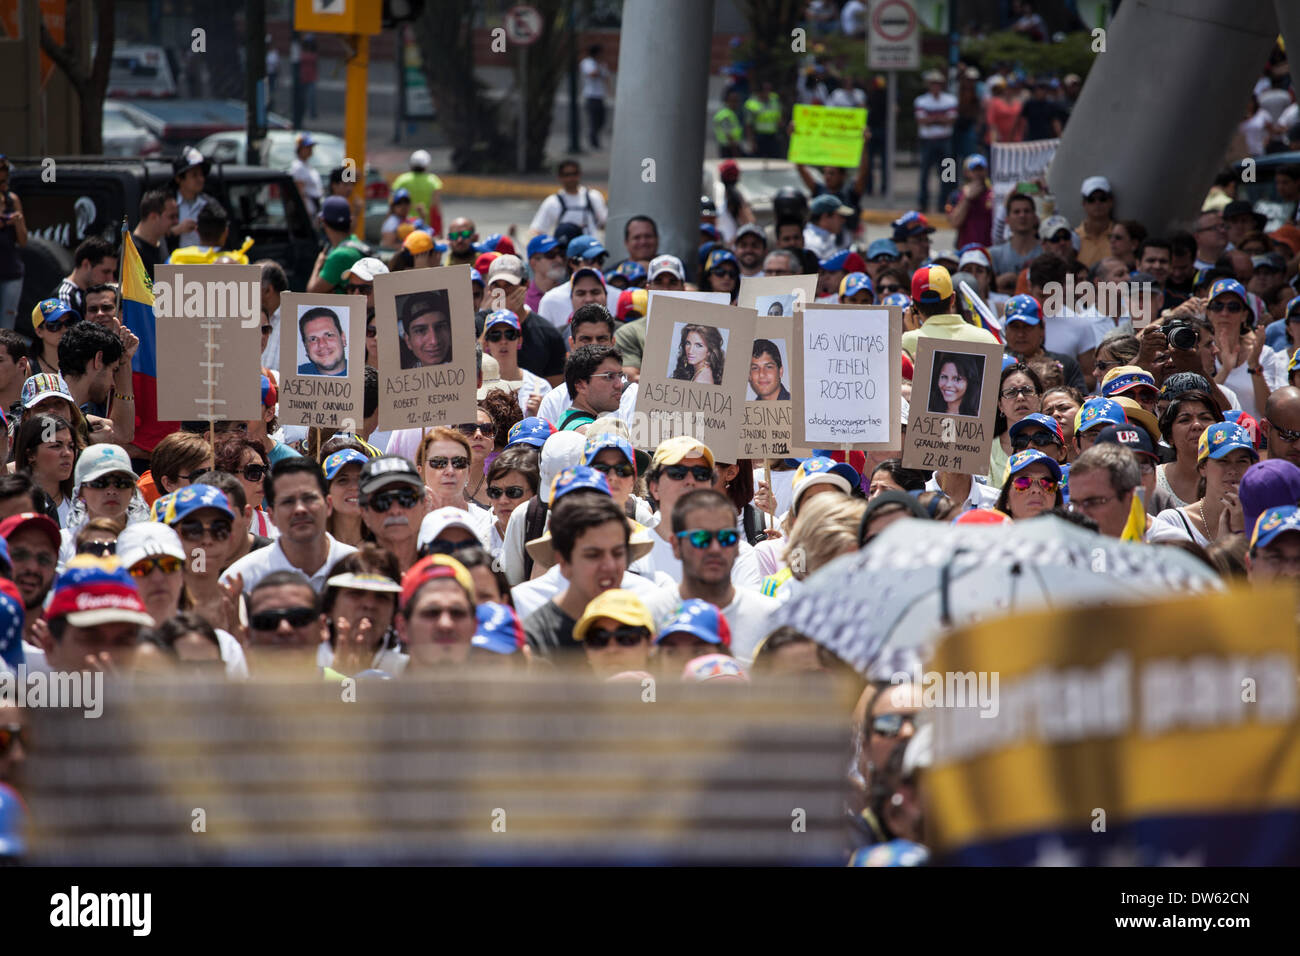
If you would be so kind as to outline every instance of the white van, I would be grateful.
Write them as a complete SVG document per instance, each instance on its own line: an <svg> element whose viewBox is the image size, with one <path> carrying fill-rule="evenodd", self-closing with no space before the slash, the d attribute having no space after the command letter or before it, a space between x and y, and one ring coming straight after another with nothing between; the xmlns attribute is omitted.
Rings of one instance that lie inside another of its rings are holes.
<svg viewBox="0 0 1300 956"><path fill-rule="evenodd" d="M174 97L178 95L178 86L164 47L153 45L119 43L114 46L106 96L124 98L153 97Z"/></svg>

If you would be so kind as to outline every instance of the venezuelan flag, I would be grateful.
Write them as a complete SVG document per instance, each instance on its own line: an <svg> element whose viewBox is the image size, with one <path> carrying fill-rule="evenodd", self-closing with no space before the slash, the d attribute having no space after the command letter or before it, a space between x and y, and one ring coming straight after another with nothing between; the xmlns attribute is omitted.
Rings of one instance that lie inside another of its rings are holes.
<svg viewBox="0 0 1300 956"><path fill-rule="evenodd" d="M157 338L152 281L129 232L124 225L121 285L123 323L141 340L132 362L136 412L134 445L149 453L164 436L179 429L179 421L159 421L157 398Z"/></svg>

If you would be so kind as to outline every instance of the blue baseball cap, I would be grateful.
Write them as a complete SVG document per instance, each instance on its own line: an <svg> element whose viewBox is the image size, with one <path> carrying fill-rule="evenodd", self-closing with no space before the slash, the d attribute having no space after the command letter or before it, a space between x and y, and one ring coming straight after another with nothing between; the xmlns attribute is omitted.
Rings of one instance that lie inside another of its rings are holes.
<svg viewBox="0 0 1300 956"><path fill-rule="evenodd" d="M356 449L347 448L330 454L322 463L322 468L327 482L333 480L344 466L354 462L364 465L369 460L367 456Z"/></svg>
<svg viewBox="0 0 1300 956"><path fill-rule="evenodd" d="M606 479L602 473L586 465L576 465L558 472L552 484L551 507L564 495L574 491L585 489L598 490L607 495L612 495Z"/></svg>
<svg viewBox="0 0 1300 956"><path fill-rule="evenodd" d="M471 268L471 282L474 283L476 282L481 285L485 285L484 279L481 273L477 269Z"/></svg>
<svg viewBox="0 0 1300 956"><path fill-rule="evenodd" d="M887 255L899 258L900 254L896 244L892 240L883 238L872 241L868 246L866 258L870 261L874 261L878 256Z"/></svg>
<svg viewBox="0 0 1300 956"><path fill-rule="evenodd" d="M514 609L506 605L489 602L479 604L476 611L477 627L471 643L473 647L499 654L510 654L517 653L526 641L522 626Z"/></svg>
<svg viewBox="0 0 1300 956"><path fill-rule="evenodd" d="M839 462L827 457L815 456L801 461L796 470L791 484L792 488L790 510L796 514L801 499L808 488L816 484L831 484L847 495L860 486L861 476L853 466L846 462Z"/></svg>
<svg viewBox="0 0 1300 956"><path fill-rule="evenodd" d="M33 310L31 316L33 328L38 329L45 323L55 323L60 322L70 317L75 321L81 320L81 315L58 298L49 298L39 302Z"/></svg>
<svg viewBox="0 0 1300 956"><path fill-rule="evenodd" d="M865 291L870 292L874 297L874 288L870 278L865 272L851 272L845 276L842 281L839 293L842 299L847 299L860 292Z"/></svg>
<svg viewBox="0 0 1300 956"><path fill-rule="evenodd" d="M1019 321L1031 325L1039 325L1042 320L1041 306L1033 296L1026 294L1020 294L1014 296L1005 303L1003 319L1004 324L1014 321Z"/></svg>
<svg viewBox="0 0 1300 956"><path fill-rule="evenodd" d="M506 324L517 331L520 331L521 327L518 317L511 311L504 309L497 309L488 313L484 320L484 332L496 325L502 324Z"/></svg>
<svg viewBox="0 0 1300 956"><path fill-rule="evenodd" d="M1008 461L1007 480L1019 472L1032 465L1038 463L1046 465L1054 481L1060 483L1062 476L1061 465L1054 459L1040 451L1031 448L1013 454Z"/></svg>
<svg viewBox="0 0 1300 956"><path fill-rule="evenodd" d="M408 189L404 188L399 188L392 194L391 204L396 204L405 201L409 201L411 197Z"/></svg>
<svg viewBox="0 0 1300 956"><path fill-rule="evenodd" d="M880 305L891 306L897 306L905 309L911 306L911 299L906 293L896 292L885 296L881 301Z"/></svg>
<svg viewBox="0 0 1300 956"><path fill-rule="evenodd" d="M543 234L533 237L528 243L526 249L527 258L530 258L535 255L545 254L550 252L559 246L559 242L551 236Z"/></svg>
<svg viewBox="0 0 1300 956"><path fill-rule="evenodd" d="M1208 296L1206 301L1211 301L1221 295L1230 294L1236 294L1242 299L1243 303L1250 304L1244 287L1238 280L1231 278L1220 278L1211 285Z"/></svg>
<svg viewBox="0 0 1300 956"><path fill-rule="evenodd" d="M715 248L709 254L705 264L705 271L711 271L727 263L735 264L739 267L738 261L735 256L731 251L724 248Z"/></svg>
<svg viewBox="0 0 1300 956"><path fill-rule="evenodd" d="M1254 461L1258 461L1259 457L1249 433L1245 428L1238 424L1224 421L1211 424L1198 438L1198 464L1208 459L1221 459L1232 451L1240 449L1249 451Z"/></svg>
<svg viewBox="0 0 1300 956"><path fill-rule="evenodd" d="M520 443L527 444L540 449L551 435L555 433L555 428L547 421L538 417L526 417L511 427L507 437L507 447Z"/></svg>
<svg viewBox="0 0 1300 956"><path fill-rule="evenodd" d="M205 508L212 508L222 511L232 520L235 516L225 493L215 486L199 484L187 486L178 490L172 494L162 521L169 525L173 525L195 512Z"/></svg>
<svg viewBox="0 0 1300 956"><path fill-rule="evenodd" d="M684 633L689 634L707 643L729 648L731 641L730 628L722 612L714 605L699 599L688 599L683 602L670 622L661 629L654 642L657 646L668 636L675 633Z"/></svg>
<svg viewBox="0 0 1300 956"><path fill-rule="evenodd" d="M849 250L842 250L819 262L819 270L832 272L839 271L865 271L866 263L855 253Z"/></svg>
<svg viewBox="0 0 1300 956"><path fill-rule="evenodd" d="M1289 319L1300 315L1300 296L1294 296L1287 302L1284 313L1284 316Z"/></svg>
<svg viewBox="0 0 1300 956"><path fill-rule="evenodd" d="M988 169L989 165L987 160L983 155L977 154L973 154L965 158L964 165L967 170L975 169Z"/></svg>
<svg viewBox="0 0 1300 956"><path fill-rule="evenodd" d="M1008 434L1013 442L1018 433L1026 430L1032 426L1039 426L1051 432L1058 442L1063 448L1065 443L1062 429L1057 421L1051 416L1040 413L1031 413L1010 427Z"/></svg>
<svg viewBox="0 0 1300 956"><path fill-rule="evenodd" d="M708 223L700 223L700 232L707 236L712 240L716 242L720 238L716 226Z"/></svg>
<svg viewBox="0 0 1300 956"><path fill-rule="evenodd" d="M615 449L624 455L628 462L636 466L636 455L629 441L616 432L601 432L588 438L582 452L581 464L589 467L597 454L606 449Z"/></svg>
<svg viewBox="0 0 1300 956"><path fill-rule="evenodd" d="M566 257L570 259L577 258L587 260L594 259L607 252L601 243L593 237L585 235L580 235L569 242L566 252Z"/></svg>
<svg viewBox="0 0 1300 956"><path fill-rule="evenodd" d="M1285 505L1270 508L1261 513L1253 528L1250 543L1250 550L1269 545L1281 535L1290 532L1300 532L1300 509L1293 505Z"/></svg>
<svg viewBox="0 0 1300 956"><path fill-rule="evenodd" d="M626 259L615 268L605 273L606 281L612 281L616 276L625 279L630 283L647 278L647 271L642 265L634 260Z"/></svg>
<svg viewBox="0 0 1300 956"><path fill-rule="evenodd" d="M1076 414L1075 425L1076 434L1104 424L1117 425L1126 424L1128 420L1123 406L1109 398L1094 397L1087 400Z"/></svg>

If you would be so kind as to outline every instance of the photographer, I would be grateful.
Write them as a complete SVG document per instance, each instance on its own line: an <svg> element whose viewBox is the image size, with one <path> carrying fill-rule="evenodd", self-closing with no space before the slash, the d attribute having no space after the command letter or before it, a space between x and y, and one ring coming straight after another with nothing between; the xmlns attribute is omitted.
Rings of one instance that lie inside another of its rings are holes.
<svg viewBox="0 0 1300 956"><path fill-rule="evenodd" d="M1241 409L1241 403L1233 390L1217 381L1215 373L1218 350L1213 327L1205 316L1206 298L1193 298L1166 312L1151 324L1137 333L1141 349L1133 363L1151 372L1160 386L1166 378L1180 372L1189 372L1205 378L1210 386L1209 393L1221 411Z"/></svg>

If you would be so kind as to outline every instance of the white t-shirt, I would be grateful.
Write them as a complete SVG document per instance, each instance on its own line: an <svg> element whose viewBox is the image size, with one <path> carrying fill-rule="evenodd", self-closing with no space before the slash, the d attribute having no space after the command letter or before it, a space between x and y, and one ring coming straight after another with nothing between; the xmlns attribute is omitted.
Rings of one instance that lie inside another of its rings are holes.
<svg viewBox="0 0 1300 956"><path fill-rule="evenodd" d="M243 647L235 637L223 629L214 629L218 641L220 657L225 665L227 679L238 680L246 680L250 676Z"/></svg>
<svg viewBox="0 0 1300 956"><path fill-rule="evenodd" d="M298 571L308 577L318 594L323 592L329 572L336 562L358 549L339 541L326 531L325 536L329 546L325 562L315 571L308 573L292 565L285 554L279 539L269 546L252 551L232 564L221 577L222 582L228 582L237 574L242 576L244 594L249 594L257 583L272 572L282 570Z"/></svg>
<svg viewBox="0 0 1300 956"><path fill-rule="evenodd" d="M1225 382L1237 394L1240 408L1257 419L1262 418L1262 410L1257 407L1252 379L1248 369L1248 362L1244 361L1228 374ZM1263 371L1265 381L1271 391L1287 385L1287 355L1283 352L1278 352L1265 344L1260 355L1260 365Z"/></svg>
<svg viewBox="0 0 1300 956"><path fill-rule="evenodd" d="M1149 543L1189 540L1203 547L1208 547L1211 543L1179 509L1165 509L1154 517L1144 539Z"/></svg>
<svg viewBox="0 0 1300 956"><path fill-rule="evenodd" d="M299 187L301 193L307 198L308 213L314 216L319 212L323 188L319 172L303 159L296 156L291 164L289 171L291 177Z"/></svg>
<svg viewBox="0 0 1300 956"><path fill-rule="evenodd" d="M940 139L952 136L955 118L944 122L924 122L923 114L928 113L932 115L950 111L955 112L958 107L958 100L953 94L943 91L936 95L927 92L914 99L914 111L917 115L917 127L919 139Z"/></svg>
<svg viewBox="0 0 1300 956"><path fill-rule="evenodd" d="M1095 349L1098 341L1097 334L1099 326L1092 318L1082 317L1070 310L1066 310L1061 315L1044 318L1046 329L1044 346L1046 350L1074 357Z"/></svg>
<svg viewBox="0 0 1300 956"><path fill-rule="evenodd" d="M552 391L552 387L547 380L525 369L519 368L523 384L515 392L521 409L527 415L527 404L530 397L535 394L542 396L543 400Z"/></svg>
<svg viewBox="0 0 1300 956"><path fill-rule="evenodd" d="M277 373L280 357L280 312L278 308L270 317L271 332L268 337L267 345L261 356L261 367L271 370L272 374L278 379Z"/></svg>
<svg viewBox="0 0 1300 956"><path fill-rule="evenodd" d="M567 333L569 318L573 310L571 300L571 284L568 280L544 293L535 311L563 333Z"/></svg>
<svg viewBox="0 0 1300 956"><path fill-rule="evenodd" d="M754 648L771 631L771 615L779 606L777 600L752 590L735 587L733 601L721 609L731 630L731 653L747 667L751 664ZM660 633L681 606L680 586L662 589L645 603Z"/></svg>
<svg viewBox="0 0 1300 956"><path fill-rule="evenodd" d="M579 70L582 76L582 86L581 95L584 99L591 98L598 98L603 100L606 96L606 88L605 79L608 75L609 71L607 67L592 57L586 57L579 63Z"/></svg>
<svg viewBox="0 0 1300 956"><path fill-rule="evenodd" d="M558 192L547 196L541 203L530 225L532 231L552 236L558 224L562 222L572 223L580 227L584 234L594 236L604 227L607 220L608 212L605 199L599 191L580 185L576 194Z"/></svg>

